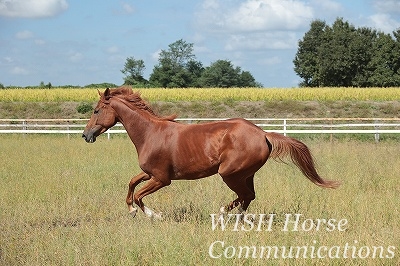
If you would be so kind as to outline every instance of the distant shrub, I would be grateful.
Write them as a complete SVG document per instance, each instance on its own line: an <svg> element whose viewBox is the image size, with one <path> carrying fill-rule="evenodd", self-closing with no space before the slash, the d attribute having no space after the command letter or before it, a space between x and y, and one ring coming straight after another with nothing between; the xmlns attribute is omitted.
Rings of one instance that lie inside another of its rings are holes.
<svg viewBox="0 0 400 266"><path fill-rule="evenodd" d="M77 106L76 111L77 109L78 113L84 114L89 112L93 110L93 107L91 103L87 102L82 102Z"/></svg>

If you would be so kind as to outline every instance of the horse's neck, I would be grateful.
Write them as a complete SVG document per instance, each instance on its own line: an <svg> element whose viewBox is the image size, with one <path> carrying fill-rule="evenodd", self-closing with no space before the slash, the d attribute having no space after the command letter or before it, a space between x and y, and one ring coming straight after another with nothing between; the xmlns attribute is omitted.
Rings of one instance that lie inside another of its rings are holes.
<svg viewBox="0 0 400 266"><path fill-rule="evenodd" d="M133 110L120 100L115 100L112 104L113 109L117 112L119 120L123 125L136 148L139 151L143 145L152 130L152 128L155 123L154 119L152 119L150 114L147 114L143 111L137 110Z"/></svg>

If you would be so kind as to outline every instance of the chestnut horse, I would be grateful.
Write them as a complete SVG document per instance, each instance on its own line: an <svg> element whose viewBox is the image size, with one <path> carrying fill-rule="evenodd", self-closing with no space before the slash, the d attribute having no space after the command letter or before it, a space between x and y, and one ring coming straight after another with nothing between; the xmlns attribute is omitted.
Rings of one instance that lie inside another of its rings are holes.
<svg viewBox="0 0 400 266"><path fill-rule="evenodd" d="M313 159L307 146L298 140L275 133L267 133L249 121L237 118L222 121L198 124L182 124L174 121L175 116L167 117L160 117L155 114L147 103L143 101L138 93L134 93L129 87L121 87L113 89L106 89L104 93L99 92L100 99L82 135L86 142L93 143L99 135L119 122L124 126L131 140L136 148L140 167L143 171L130 181L126 200L130 213L135 216L138 208L132 206L134 201L148 217L161 218L160 214L145 206L142 200L145 196L171 184L171 180L192 180L207 177L218 173L229 188L237 194L237 198L221 209L221 213L225 213L237 207L240 213L246 211L251 201L255 199L255 193L253 180L255 172L263 166L269 157L281 159L286 156L290 157L293 162L309 180L320 187L329 188L335 188L339 186L339 182L326 180L320 177L315 169ZM135 194L135 188L141 181L147 181Z"/></svg>

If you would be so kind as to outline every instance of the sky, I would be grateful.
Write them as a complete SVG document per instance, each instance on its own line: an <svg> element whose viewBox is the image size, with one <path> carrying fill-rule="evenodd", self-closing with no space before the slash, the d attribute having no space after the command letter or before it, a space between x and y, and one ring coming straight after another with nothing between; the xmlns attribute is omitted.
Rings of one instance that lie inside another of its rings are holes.
<svg viewBox="0 0 400 266"><path fill-rule="evenodd" d="M207 67L217 60L229 60L244 71L248 71L265 87L297 87L301 80L293 70L293 60L297 51L299 41L310 28L310 23L317 19L326 21L330 26L339 16L357 27L370 27L388 33L400 28L400 0L216 0L170 0L166 1L124 0L109 1L81 0L0 0L0 83L6 86L37 86L42 82L56 86L69 85L84 86L89 84L106 82L122 85L124 76L121 71L128 56L143 60L145 64L144 78L148 79L158 61L158 55L161 50L168 50L168 45L182 39L188 43L193 43L195 58Z"/></svg>

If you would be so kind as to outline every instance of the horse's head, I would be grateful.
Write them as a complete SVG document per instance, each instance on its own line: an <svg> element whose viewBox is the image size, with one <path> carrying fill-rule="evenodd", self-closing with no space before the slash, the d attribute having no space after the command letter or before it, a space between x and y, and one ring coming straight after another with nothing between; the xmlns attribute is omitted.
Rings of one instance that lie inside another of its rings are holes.
<svg viewBox="0 0 400 266"><path fill-rule="evenodd" d="M100 96L100 99L92 114L90 119L86 126L82 135L86 142L91 143L96 142L96 137L103 133L108 129L115 125L118 121L116 112L110 105L110 99L111 97L109 88L107 88L104 93L98 92Z"/></svg>

